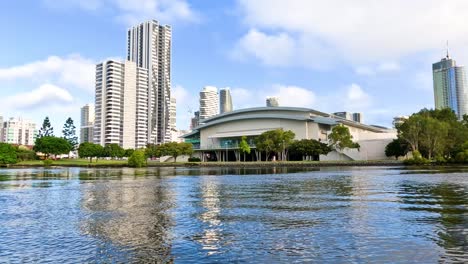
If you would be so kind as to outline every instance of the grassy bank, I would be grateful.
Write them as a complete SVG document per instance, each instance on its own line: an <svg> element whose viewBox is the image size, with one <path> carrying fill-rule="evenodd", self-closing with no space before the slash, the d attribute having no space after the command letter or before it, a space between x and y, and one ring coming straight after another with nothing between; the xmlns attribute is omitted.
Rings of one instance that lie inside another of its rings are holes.
<svg viewBox="0 0 468 264"><path fill-rule="evenodd" d="M157 161L148 161L148 167L313 167L336 166L388 166L403 165L402 161L387 160L382 161L299 161L255 162L175 162L177 163L169 162L162 163ZM66 159L53 161L51 166L74 167L127 167L127 160L99 160L96 162L89 163L89 160L85 159ZM40 167L45 166L43 162L39 160L33 161L25 161L9 166L12 167Z"/></svg>

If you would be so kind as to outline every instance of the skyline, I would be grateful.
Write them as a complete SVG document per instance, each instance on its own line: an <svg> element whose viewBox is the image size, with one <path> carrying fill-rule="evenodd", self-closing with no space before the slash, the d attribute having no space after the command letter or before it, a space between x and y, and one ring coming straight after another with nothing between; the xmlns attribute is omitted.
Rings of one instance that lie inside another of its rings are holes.
<svg viewBox="0 0 468 264"><path fill-rule="evenodd" d="M80 107L94 101L94 65L109 58L123 59L126 52L125 37L130 25L152 19L171 24L173 33L172 61L172 92L177 100L177 127L182 130L189 126L190 115L187 109L198 109L198 94L204 86L231 87L234 109L263 105L266 96L279 96L282 106L303 106L330 113L341 111L365 113L366 123L391 127L392 117L399 115L408 115L424 107L434 108L431 65L443 57L446 39L450 41L451 54L461 64L468 62L468 56L462 52L468 43L463 23L458 20L468 8L468 4L461 1L438 3L434 1L416 1L401 8L404 1L383 1L378 7L361 2L352 4L361 12L351 12L347 3L334 15L332 7L339 2L292 1L285 9L298 14L293 19L280 14L285 10L276 8L278 2L262 1L230 1L206 4L201 1L143 1L132 6L116 1L56 1L48 0L29 3L21 1L5 4L1 12L1 26L8 41L1 44L3 60L0 64L0 82L3 88L0 94L7 102L0 107L0 114L6 118L19 115L32 120L40 126L45 116L49 116L54 127L59 131L67 117L71 116L78 125ZM436 17L442 16L433 14L440 9L449 10L453 14L442 22L428 21L423 14L429 13ZM403 21L413 21L405 28L399 21L389 23L396 11ZM346 24L332 19L338 15ZM369 19L375 19L375 25L368 25ZM444 30L449 23L452 30ZM15 31L11 27L11 22L15 23Z"/></svg>

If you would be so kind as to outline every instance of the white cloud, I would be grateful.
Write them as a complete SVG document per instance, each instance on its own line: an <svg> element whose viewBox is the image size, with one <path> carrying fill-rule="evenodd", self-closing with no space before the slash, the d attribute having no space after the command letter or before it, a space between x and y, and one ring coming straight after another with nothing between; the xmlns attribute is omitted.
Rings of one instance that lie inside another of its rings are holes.
<svg viewBox="0 0 468 264"><path fill-rule="evenodd" d="M400 69L400 65L398 63L394 62L385 62L380 64L377 69L380 72L392 72L399 71Z"/></svg>
<svg viewBox="0 0 468 264"><path fill-rule="evenodd" d="M313 108L316 101L316 95L311 90L304 88L296 86L274 85L273 88L273 94L270 95L274 96L279 97L279 104L282 106L305 107Z"/></svg>
<svg viewBox="0 0 468 264"><path fill-rule="evenodd" d="M468 29L465 18L468 11L468 1L462 0L441 1L435 0L383 0L379 1L371 0L346 1L338 0L291 0L286 4L280 0L238 0L246 25L265 35L264 38L286 34L298 44L304 39L308 39L333 51L332 54L337 54L345 60L354 64L375 63L381 61L396 60L422 51L443 50L445 40L456 40L456 47L468 47ZM299 54L298 58L308 55L310 51L304 48ZM396 69L391 65L383 64L381 70ZM332 57L327 57L327 52L321 56L324 61L337 59ZM256 47L260 49L268 49L268 43L263 47ZM304 64L298 60L300 66Z"/></svg>
<svg viewBox="0 0 468 264"><path fill-rule="evenodd" d="M396 72L400 71L400 66L398 63L394 62L384 62L377 65L367 66L359 66L355 68L355 73L359 75L373 76L379 73L389 73Z"/></svg>
<svg viewBox="0 0 468 264"><path fill-rule="evenodd" d="M32 79L41 82L46 82L53 81L64 86L72 86L90 92L94 92L95 70L95 65L93 61L82 57L79 55L71 55L63 58L56 56L51 56L46 59L25 64L6 68L0 68L0 80Z"/></svg>
<svg viewBox="0 0 468 264"><path fill-rule="evenodd" d="M372 100L371 96L364 91L359 85L355 84L351 84L348 88L347 86L346 97L342 101L344 106L346 109L346 111L362 111L367 109L371 106L372 102Z"/></svg>
<svg viewBox="0 0 468 264"><path fill-rule="evenodd" d="M44 84L39 87L31 91L18 93L14 95L6 97L5 100L4 108L10 110L31 110L41 108L50 108L51 106L62 105L66 105L73 102L73 98L71 94L66 90L57 86L50 84Z"/></svg>
<svg viewBox="0 0 468 264"><path fill-rule="evenodd" d="M273 66L289 65L292 61L296 43L291 37L284 33L276 35L267 35L255 29L251 29L247 34L240 39L234 51L233 55L235 58L244 59L250 56L252 56L260 60L263 64Z"/></svg>
<svg viewBox="0 0 468 264"><path fill-rule="evenodd" d="M68 8L68 9L77 7L87 11L97 12L103 9L113 9L116 13L116 18L128 25L133 25L142 21L150 19L157 19L162 22L167 23L172 23L176 21L187 21L189 22L198 21L199 17L197 13L193 11L186 0L103 0L44 0L44 3L48 6L54 8Z"/></svg>
<svg viewBox="0 0 468 264"><path fill-rule="evenodd" d="M364 75L368 76L375 75L375 70L368 66L360 66L355 69L355 73L359 75Z"/></svg>

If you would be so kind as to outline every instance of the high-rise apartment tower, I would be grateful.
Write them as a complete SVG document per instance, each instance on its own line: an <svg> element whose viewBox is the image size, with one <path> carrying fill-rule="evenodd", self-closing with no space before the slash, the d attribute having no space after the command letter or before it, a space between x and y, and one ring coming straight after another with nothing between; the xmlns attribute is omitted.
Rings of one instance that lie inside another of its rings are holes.
<svg viewBox="0 0 468 264"><path fill-rule="evenodd" d="M89 142L93 142L93 134L94 126L95 114L95 110L94 105L87 104L81 108L81 113L80 134L80 143Z"/></svg>
<svg viewBox="0 0 468 264"><path fill-rule="evenodd" d="M466 75L464 66L457 66L455 60L451 59L447 49L447 55L440 62L434 63L432 67L433 71L433 81L434 89L435 109L450 108L455 112L460 120L463 116L463 115L468 114L468 89L466 79Z"/></svg>
<svg viewBox="0 0 468 264"><path fill-rule="evenodd" d="M150 20L135 26L128 30L127 38L128 42L127 59L136 63L137 67L148 69L148 89L147 93L148 107L148 143L156 144L165 142L170 140L171 136L170 121L170 113L169 113L171 93L171 45L172 33L170 25L159 25L159 22L155 20Z"/></svg>
<svg viewBox="0 0 468 264"><path fill-rule="evenodd" d="M200 121L201 121L212 116L219 114L219 100L217 88L212 86L205 86L201 92L200 93L200 117L199 115Z"/></svg>
<svg viewBox="0 0 468 264"><path fill-rule="evenodd" d="M96 65L95 119L94 132L94 142L103 145L115 143L124 148L141 148L146 146L148 133L147 129L148 119L148 69L137 67L135 63L129 61L121 62L110 60Z"/></svg>
<svg viewBox="0 0 468 264"><path fill-rule="evenodd" d="M230 92L230 88L224 88L220 89L220 113L231 112L233 109L231 93Z"/></svg>

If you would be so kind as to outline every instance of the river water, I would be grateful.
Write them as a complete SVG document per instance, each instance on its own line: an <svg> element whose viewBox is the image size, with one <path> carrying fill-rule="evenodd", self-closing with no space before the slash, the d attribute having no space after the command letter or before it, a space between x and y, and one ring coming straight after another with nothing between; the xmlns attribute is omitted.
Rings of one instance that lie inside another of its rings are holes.
<svg viewBox="0 0 468 264"><path fill-rule="evenodd" d="M272 263L415 263L468 262L468 168L419 170L407 170L395 167L367 167L369 168L273 169L159 168L137 169L122 168L114 169L63 168L57 169L0 169L0 263Z"/></svg>

